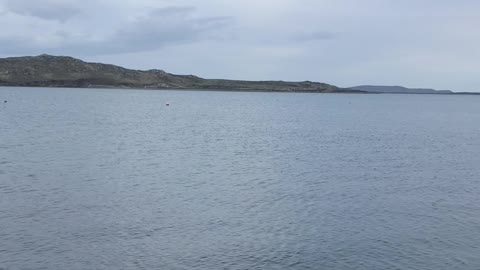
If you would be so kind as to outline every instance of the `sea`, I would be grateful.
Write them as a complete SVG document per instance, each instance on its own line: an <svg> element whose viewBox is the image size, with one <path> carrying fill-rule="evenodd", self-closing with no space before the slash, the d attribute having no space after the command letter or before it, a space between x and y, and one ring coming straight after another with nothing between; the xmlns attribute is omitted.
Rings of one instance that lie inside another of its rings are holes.
<svg viewBox="0 0 480 270"><path fill-rule="evenodd" d="M35 269L106 269L376 269L480 270L480 96L373 94L330 94L102 89L12 88L4 87L0 89L0 270Z"/></svg>

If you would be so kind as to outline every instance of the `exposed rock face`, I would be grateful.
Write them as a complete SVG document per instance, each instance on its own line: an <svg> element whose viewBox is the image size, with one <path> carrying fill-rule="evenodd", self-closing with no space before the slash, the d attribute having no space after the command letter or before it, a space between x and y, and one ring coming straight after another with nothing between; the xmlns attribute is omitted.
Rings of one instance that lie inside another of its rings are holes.
<svg viewBox="0 0 480 270"><path fill-rule="evenodd" d="M16 57L0 59L0 85L9 86L68 87L108 87L160 89L164 88L181 89L204 89L227 90L266 91L299 92L362 92L350 89L342 89L328 84L313 82L254 81L220 80L205 79L191 75L174 75L161 70L150 70L146 71L126 69L118 66L98 63L89 63L71 57L59 56L41 55L30 57Z"/></svg>

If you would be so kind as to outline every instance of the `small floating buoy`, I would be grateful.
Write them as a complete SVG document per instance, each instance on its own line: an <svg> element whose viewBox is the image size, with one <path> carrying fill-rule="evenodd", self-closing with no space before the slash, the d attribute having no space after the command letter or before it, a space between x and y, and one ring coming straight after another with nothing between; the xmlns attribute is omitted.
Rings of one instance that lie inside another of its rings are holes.
<svg viewBox="0 0 480 270"><path fill-rule="evenodd" d="M169 106L170 106L170 103L167 103L164 105Z"/></svg>

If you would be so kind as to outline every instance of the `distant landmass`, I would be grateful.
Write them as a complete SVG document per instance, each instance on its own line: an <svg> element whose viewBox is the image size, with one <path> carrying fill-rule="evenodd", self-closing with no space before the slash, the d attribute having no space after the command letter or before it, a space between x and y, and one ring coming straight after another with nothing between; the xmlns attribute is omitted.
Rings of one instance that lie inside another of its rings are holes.
<svg viewBox="0 0 480 270"><path fill-rule="evenodd" d="M131 88L154 89L194 89L219 90L297 92L342 93L365 93L360 90L344 89L328 84L308 81L300 82L268 81L248 81L234 80L206 79L191 75L179 75L171 74L161 70L132 70L113 65L97 63L90 63L70 57L62 56L41 55L35 56L0 58L0 86L60 87L95 88Z"/></svg>
<svg viewBox="0 0 480 270"><path fill-rule="evenodd" d="M380 86L368 85L365 85L361 86L352 87L349 89L364 91L372 93L388 93L411 94L453 94L454 92L447 90L423 89L425 88L408 88L400 86Z"/></svg>
<svg viewBox="0 0 480 270"><path fill-rule="evenodd" d="M52 87L97 88L124 88L147 89L167 89L239 91L301 92L322 93L384 93L407 94L437 94L460 95L480 95L480 93L460 92L454 92L447 90L441 90L417 88L408 88L400 86L385 86L365 85L346 88L342 88L329 84L309 81L297 82L273 81L247 81L241 80L207 79L192 75L179 75L168 73L162 70L155 69L151 70L134 70L108 64L86 62L69 56L55 56L44 54L37 56L32 56L0 58L0 86Z"/></svg>

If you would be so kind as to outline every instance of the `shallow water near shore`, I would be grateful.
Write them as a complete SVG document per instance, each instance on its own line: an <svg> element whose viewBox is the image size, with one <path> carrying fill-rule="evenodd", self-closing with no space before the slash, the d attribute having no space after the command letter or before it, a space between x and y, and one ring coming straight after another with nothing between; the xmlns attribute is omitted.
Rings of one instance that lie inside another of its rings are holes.
<svg viewBox="0 0 480 270"><path fill-rule="evenodd" d="M0 88L0 110L0 269L342 269L480 269L480 96L321 94L304 94L88 89Z"/></svg>

